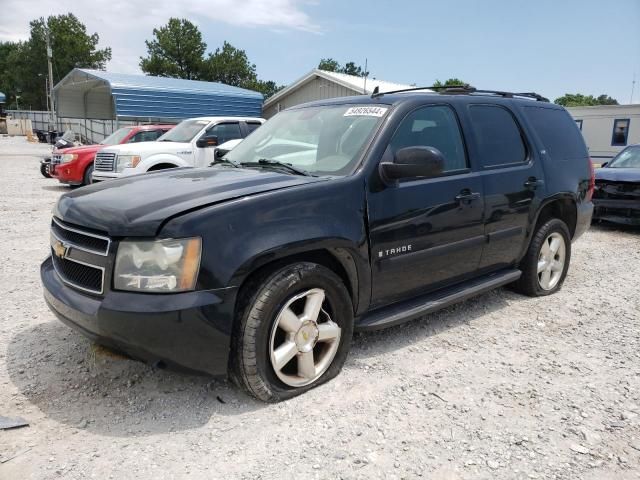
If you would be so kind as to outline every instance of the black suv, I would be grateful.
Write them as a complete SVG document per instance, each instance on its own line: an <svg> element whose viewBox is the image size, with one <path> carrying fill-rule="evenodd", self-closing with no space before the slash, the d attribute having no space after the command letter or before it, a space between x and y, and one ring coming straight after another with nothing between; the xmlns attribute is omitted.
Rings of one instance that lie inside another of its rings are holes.
<svg viewBox="0 0 640 480"><path fill-rule="evenodd" d="M554 294L561 287L569 266L571 243L589 227L592 214L593 171L582 136L568 112L536 95L481 91L465 88L431 92L405 92L334 99L306 104L281 112L211 167L174 169L87 187L63 195L57 204L51 226L51 256L40 266L45 298L52 311L65 323L102 344L158 366L170 366L231 377L257 398L270 402L288 398L335 377L345 362L353 331L377 329L395 325L506 284L529 296Z"/></svg>

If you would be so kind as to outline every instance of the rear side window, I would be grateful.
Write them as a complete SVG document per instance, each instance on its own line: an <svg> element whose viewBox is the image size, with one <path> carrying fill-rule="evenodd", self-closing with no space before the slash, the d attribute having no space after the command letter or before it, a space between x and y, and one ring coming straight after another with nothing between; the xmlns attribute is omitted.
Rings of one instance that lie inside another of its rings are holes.
<svg viewBox="0 0 640 480"><path fill-rule="evenodd" d="M246 122L246 123L247 126L250 134L252 132L261 126L261 123L255 122Z"/></svg>
<svg viewBox="0 0 640 480"><path fill-rule="evenodd" d="M555 160L567 160L587 157L588 153L580 132L575 122L569 114L565 110L528 106L523 109L526 117L536 132L543 144L548 156Z"/></svg>
<svg viewBox="0 0 640 480"><path fill-rule="evenodd" d="M521 132L512 114L505 108L495 105L471 105L469 109L474 128L475 138L480 150L480 160L483 167L507 166L515 164L524 163L527 159L527 151L523 141Z"/></svg>

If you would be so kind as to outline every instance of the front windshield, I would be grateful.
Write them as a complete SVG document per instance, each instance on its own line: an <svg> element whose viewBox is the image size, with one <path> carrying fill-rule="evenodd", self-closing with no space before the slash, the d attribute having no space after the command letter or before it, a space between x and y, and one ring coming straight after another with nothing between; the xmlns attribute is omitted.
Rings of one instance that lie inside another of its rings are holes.
<svg viewBox="0 0 640 480"><path fill-rule="evenodd" d="M640 146L634 146L628 148L624 150L615 157L607 166L609 168L640 168Z"/></svg>
<svg viewBox="0 0 640 480"><path fill-rule="evenodd" d="M303 108L285 111L278 114L249 136L225 156L230 162L250 165L266 160L285 163L315 175L346 175L352 172L368 140L388 109L388 106L344 105L329 105Z"/></svg>
<svg viewBox="0 0 640 480"><path fill-rule="evenodd" d="M131 132L131 127L124 127L117 130L100 142L101 145L117 145L121 143L127 136Z"/></svg>
<svg viewBox="0 0 640 480"><path fill-rule="evenodd" d="M184 143L191 142L194 137L205 127L210 123L206 120L184 120L175 127L158 138L157 141L177 142Z"/></svg>

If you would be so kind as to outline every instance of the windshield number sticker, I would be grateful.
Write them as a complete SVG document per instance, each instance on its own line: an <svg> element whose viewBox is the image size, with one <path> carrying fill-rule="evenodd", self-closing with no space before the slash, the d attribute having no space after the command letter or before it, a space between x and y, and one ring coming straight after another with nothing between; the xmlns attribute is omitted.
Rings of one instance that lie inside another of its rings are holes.
<svg viewBox="0 0 640 480"><path fill-rule="evenodd" d="M351 107L344 113L343 117L354 116L363 116L382 117L386 113L387 109L386 107L368 106L363 106L361 107Z"/></svg>

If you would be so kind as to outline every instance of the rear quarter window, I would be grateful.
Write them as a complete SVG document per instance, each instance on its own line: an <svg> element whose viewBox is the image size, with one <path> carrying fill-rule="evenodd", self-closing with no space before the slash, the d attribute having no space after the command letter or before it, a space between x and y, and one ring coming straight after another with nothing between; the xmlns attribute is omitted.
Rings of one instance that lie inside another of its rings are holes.
<svg viewBox="0 0 640 480"><path fill-rule="evenodd" d="M588 153L580 131L572 117L565 110L531 106L527 106L523 108L525 116L537 134L540 140L543 144L548 156L555 160L568 160L588 157Z"/></svg>

